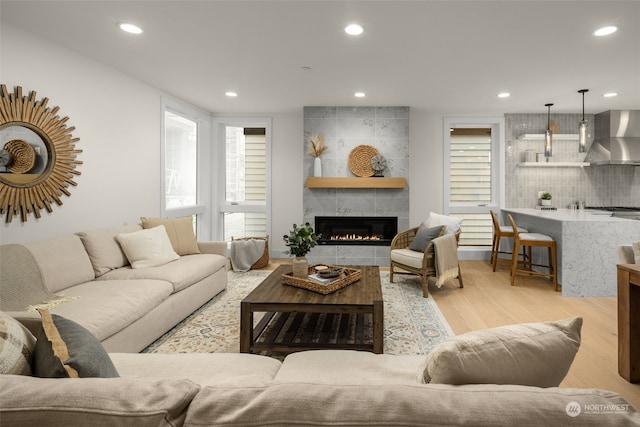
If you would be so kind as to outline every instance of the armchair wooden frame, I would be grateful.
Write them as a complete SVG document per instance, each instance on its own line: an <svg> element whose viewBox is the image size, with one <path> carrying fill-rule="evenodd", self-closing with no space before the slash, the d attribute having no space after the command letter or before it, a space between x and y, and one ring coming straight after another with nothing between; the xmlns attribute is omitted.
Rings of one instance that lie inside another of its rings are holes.
<svg viewBox="0 0 640 427"><path fill-rule="evenodd" d="M410 266L391 260L390 263L390 282L394 282L394 267L403 271L396 271L395 274L412 274L420 276L422 285L423 297L428 298L428 277L437 277L436 273L435 258L435 251L433 242L430 242L424 252L421 269ZM392 240L390 250L399 249L408 249L415 237L419 227L415 227L398 233ZM458 262L458 275L459 287L463 289L463 283L461 270ZM461 231L459 230L454 234L458 243Z"/></svg>

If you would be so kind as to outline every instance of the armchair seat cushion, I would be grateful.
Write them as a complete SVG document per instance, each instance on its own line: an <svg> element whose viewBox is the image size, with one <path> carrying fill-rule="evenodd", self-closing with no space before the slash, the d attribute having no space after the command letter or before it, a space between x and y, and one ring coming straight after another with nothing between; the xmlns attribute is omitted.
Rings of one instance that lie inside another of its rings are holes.
<svg viewBox="0 0 640 427"><path fill-rule="evenodd" d="M421 269L423 264L423 256L429 256L422 252L415 251L408 249L395 249L391 251L390 257L391 261L418 269Z"/></svg>

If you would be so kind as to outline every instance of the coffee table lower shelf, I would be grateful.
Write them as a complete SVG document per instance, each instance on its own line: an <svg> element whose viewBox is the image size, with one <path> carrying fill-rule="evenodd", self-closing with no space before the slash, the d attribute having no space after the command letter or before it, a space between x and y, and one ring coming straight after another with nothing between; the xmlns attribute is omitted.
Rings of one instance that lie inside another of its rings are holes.
<svg viewBox="0 0 640 427"><path fill-rule="evenodd" d="M267 312L253 329L253 341L250 346L250 352L270 351L287 352L321 349L348 349L370 351L374 351L373 335L366 332L371 330L373 319L372 313L315 313L293 312Z"/></svg>

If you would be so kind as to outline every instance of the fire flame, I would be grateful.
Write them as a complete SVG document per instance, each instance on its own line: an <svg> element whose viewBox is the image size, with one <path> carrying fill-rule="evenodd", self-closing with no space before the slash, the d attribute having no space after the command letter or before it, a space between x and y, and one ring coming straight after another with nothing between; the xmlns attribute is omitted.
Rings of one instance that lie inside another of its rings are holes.
<svg viewBox="0 0 640 427"><path fill-rule="evenodd" d="M356 234L347 234L343 235L332 235L329 240L381 240L381 236L370 235L366 235L364 236Z"/></svg>

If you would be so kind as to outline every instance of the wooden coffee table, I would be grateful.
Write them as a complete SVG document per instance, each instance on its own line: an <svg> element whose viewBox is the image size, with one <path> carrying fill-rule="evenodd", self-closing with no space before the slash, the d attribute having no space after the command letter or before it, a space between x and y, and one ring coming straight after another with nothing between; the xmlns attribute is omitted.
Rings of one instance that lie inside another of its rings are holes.
<svg viewBox="0 0 640 427"><path fill-rule="evenodd" d="M359 266L353 267L361 270L362 276L360 280L331 294L324 295L308 290L281 284L281 276L292 271L292 265L286 264L278 267L241 302L240 352L278 351L288 353L298 351L317 349L344 349L365 350L383 354L383 300L378 266ZM265 314L254 328L254 316L256 312Z"/></svg>

